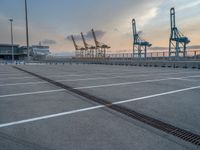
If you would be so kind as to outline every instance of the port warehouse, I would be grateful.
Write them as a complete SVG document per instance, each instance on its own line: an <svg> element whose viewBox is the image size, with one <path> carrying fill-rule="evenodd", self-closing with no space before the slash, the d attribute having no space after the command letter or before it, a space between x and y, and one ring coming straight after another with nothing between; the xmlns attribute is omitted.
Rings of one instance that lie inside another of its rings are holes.
<svg viewBox="0 0 200 150"><path fill-rule="evenodd" d="M30 57L31 55L33 59L37 59L37 60L41 59L45 59L46 55L50 54L49 47L47 46L43 46L39 44L40 45L34 45L29 48L30 50ZM20 46L16 44L14 46L13 44L13 49L14 59L17 60L26 60L27 56L27 47L25 46ZM11 60L12 58L12 45L10 44L0 44L0 60Z"/></svg>

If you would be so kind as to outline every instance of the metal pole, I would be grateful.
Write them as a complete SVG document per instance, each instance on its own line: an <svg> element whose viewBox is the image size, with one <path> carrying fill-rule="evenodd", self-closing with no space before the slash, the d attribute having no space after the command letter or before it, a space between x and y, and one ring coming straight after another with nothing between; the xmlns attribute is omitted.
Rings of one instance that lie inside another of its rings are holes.
<svg viewBox="0 0 200 150"><path fill-rule="evenodd" d="M13 19L9 19L9 20L11 24L11 38L12 52L12 64L14 61L14 53L13 40L13 26L12 28Z"/></svg>
<svg viewBox="0 0 200 150"><path fill-rule="evenodd" d="M27 0L25 0L25 12L26 26L26 35L27 49L27 59L29 62L30 57L29 59L29 36L28 25L28 21L27 8Z"/></svg>

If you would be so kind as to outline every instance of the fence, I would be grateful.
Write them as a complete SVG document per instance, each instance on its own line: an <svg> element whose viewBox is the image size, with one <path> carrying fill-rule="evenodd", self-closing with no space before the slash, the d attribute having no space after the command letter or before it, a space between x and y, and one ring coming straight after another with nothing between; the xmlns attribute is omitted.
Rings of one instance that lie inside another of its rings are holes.
<svg viewBox="0 0 200 150"><path fill-rule="evenodd" d="M180 54L178 58L174 57L176 56L171 56L169 59L169 52L166 51L162 52L151 52L147 53L147 54L146 58L142 57L140 58L136 52L136 55L135 53L133 58L133 55L134 54L130 53L110 54L106 54L106 58L121 60L121 59L123 60L127 59L127 60L131 59L135 59L137 60L139 59L146 60L144 59L149 60L170 60L168 59L173 60L200 60L200 50L196 50L194 51L188 51L185 58Z"/></svg>

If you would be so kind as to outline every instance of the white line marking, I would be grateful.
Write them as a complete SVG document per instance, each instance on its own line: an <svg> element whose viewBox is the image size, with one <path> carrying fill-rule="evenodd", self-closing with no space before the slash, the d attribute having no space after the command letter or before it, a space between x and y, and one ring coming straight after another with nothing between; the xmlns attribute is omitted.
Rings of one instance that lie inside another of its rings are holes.
<svg viewBox="0 0 200 150"><path fill-rule="evenodd" d="M0 76L10 76L8 75L15 76L23 76L25 74L13 73L15 72L12 73L0 74Z"/></svg>
<svg viewBox="0 0 200 150"><path fill-rule="evenodd" d="M195 77L193 76L186 76L188 77L173 78L165 78L161 79L149 80L140 81L130 82L115 83L113 84L105 84L93 86L77 87L72 89L88 89L95 88L110 87L114 86L129 85L142 83L146 83L157 82L161 81L174 80L181 80L182 78L186 79L187 78ZM10 97L17 96L31 95L38 94L49 93L56 92L65 91L65 89L57 89L59 90L55 90L41 91L32 92L24 93L20 93L5 95L0 95L0 98ZM46 83L48 83L47 81Z"/></svg>
<svg viewBox="0 0 200 150"><path fill-rule="evenodd" d="M141 83L157 82L161 81L170 80L172 79L170 78L166 78L168 79L162 79L148 80L141 81L129 82L116 83L112 84L106 84L100 85L90 86L78 87L73 89L88 89L95 88L110 87L114 86L129 85Z"/></svg>
<svg viewBox="0 0 200 150"><path fill-rule="evenodd" d="M0 128L11 126L27 123L31 122L35 122L36 121L48 119L57 117L69 115L77 113L82 112L93 110L105 107L107 106L101 105L96 105L98 106L84 108L60 113L54 114L43 116L27 119L22 120L18 121L11 122L7 123L0 124ZM196 87L192 87L176 90L167 92L156 94L151 95L137 98L125 100L112 103L114 105L122 104L131 102L141 100L147 99L155 97L159 97L161 96L173 94L177 93L191 90L198 89L200 88L200 86L194 86Z"/></svg>
<svg viewBox="0 0 200 150"><path fill-rule="evenodd" d="M56 89L58 90L54 90L40 91L33 92L21 93L12 94L4 95L0 95L0 98L10 97L19 96L31 95L36 94L40 94L49 93L56 92L65 91L65 89Z"/></svg>
<svg viewBox="0 0 200 150"><path fill-rule="evenodd" d="M128 73L125 72L117 72L113 73L94 73L90 74L92 73L88 74L76 74L62 75L52 75L48 76L44 75L47 77L64 77L67 76L65 77L70 76L80 76L95 75L116 75L120 74L118 75L122 74L123 75ZM160 75L164 74L168 75L169 74L178 74L187 73L187 74L190 72L181 72L173 73L175 72L170 73L166 72L142 72L138 74L135 74L135 76L143 76L144 74L144 76L156 74L162 74ZM133 74L136 72L132 72Z"/></svg>
<svg viewBox="0 0 200 150"><path fill-rule="evenodd" d="M176 80L187 81L192 82L196 82L196 80L189 79L183 78L173 78Z"/></svg>
<svg viewBox="0 0 200 150"><path fill-rule="evenodd" d="M61 75L52 75L48 76L44 75L46 77L62 77L73 76L77 77L75 76L80 76L95 75L109 75L126 74L126 72L121 72L123 73L101 73L85 74L76 75L78 74ZM176 74L180 74L184 73L188 74L190 72L186 72L172 73L162 73L156 72L153 72L149 73L143 74L145 73L137 74L133 75L136 76L147 76L156 74L159 75L165 75ZM11 79L16 79L14 80L19 79L28 79L37 78L33 76L26 76L24 77L12 77L0 78L0 80Z"/></svg>
<svg viewBox="0 0 200 150"><path fill-rule="evenodd" d="M12 77L0 78L0 80L11 79L25 79L28 78L26 79L33 78L37 78L35 77L30 76L32 77L25 76L27 77Z"/></svg>
<svg viewBox="0 0 200 150"><path fill-rule="evenodd" d="M112 103L114 104L114 105L126 103L140 100L147 99L151 98L156 97L167 95L168 95L181 92L187 91L191 90L198 89L200 88L200 86L193 86L195 87L191 87L177 90L167 92L151 95L142 97L126 100Z"/></svg>
<svg viewBox="0 0 200 150"><path fill-rule="evenodd" d="M147 83L156 82L170 80L187 80L187 78L190 78L194 76L186 76L188 77L178 78L166 78L151 80L138 81L132 82L127 82L117 83L111 84L107 84L92 86L88 86L73 88L76 89L88 89L95 88L110 87L114 86L129 85L143 83Z"/></svg>
<svg viewBox="0 0 200 150"><path fill-rule="evenodd" d="M145 74L143 75L133 75L121 76L105 77L88 78L82 79L83 78L79 79L70 79L56 80L54 81L61 82L59 81L66 82L81 81L97 80L105 80L109 79L124 78L138 77L143 76L149 76L149 74ZM0 84L0 88L2 86L9 86L24 85L39 84L45 84L49 82L42 81L40 82L24 82L14 83L4 84ZM157 75L169 75L178 74L182 74L180 73L161 73L159 74L154 74ZM196 75L193 77L200 77L200 76L196 76Z"/></svg>
<svg viewBox="0 0 200 150"><path fill-rule="evenodd" d="M29 85L42 84L48 83L49 82L42 81L40 82L25 82L15 83L1 84L0 83L0 87L5 86L10 86L23 85Z"/></svg>
<svg viewBox="0 0 200 150"><path fill-rule="evenodd" d="M192 76L192 78L199 78L200 76L200 75L196 75ZM185 78L184 76L183 78Z"/></svg>
<svg viewBox="0 0 200 150"><path fill-rule="evenodd" d="M82 81L97 80L109 79L122 78L128 78L138 76L136 75L130 75L126 76L121 76L107 77L102 77L92 78L78 79L69 79L63 80L65 79L61 80L56 80L57 82L61 81L65 82L64 81L74 82L72 81ZM0 84L0 86L10 86L21 85L36 84L40 84L49 83L47 82L19 82L21 83L16 83L4 84ZM146 75L138 75L141 76L148 76ZM160 75L159 73L158 75Z"/></svg>
<svg viewBox="0 0 200 150"><path fill-rule="evenodd" d="M81 81L96 80L110 79L121 78L127 78L136 77L145 76L149 76L149 74L146 74L142 75L133 75L119 76L108 77L104 77L90 78L80 79L76 79L62 80L55 80L58 81ZM168 75L179 74L181 73L162 73L158 74L152 74L155 75ZM193 76L191 77L197 77L195 76L197 75ZM199 75L198 77L200 77Z"/></svg>
<svg viewBox="0 0 200 150"><path fill-rule="evenodd" d="M200 75L195 75L193 76L189 76L178 78L171 78L173 79L186 81L195 82L198 80L188 79L189 78L200 78Z"/></svg>
<svg viewBox="0 0 200 150"><path fill-rule="evenodd" d="M100 73L86 74L72 74L64 75L66 74L62 75L52 75L48 76L44 75L44 76L49 77L66 77L71 76L69 77L74 76L76 77L77 75L78 77L81 76L79 77L83 76L92 75L109 75L122 74L126 74L124 72L122 73ZM24 77L12 77L0 78L0 80L9 79L17 79L32 78L37 78L32 76L28 77L30 76L26 76Z"/></svg>
<svg viewBox="0 0 200 150"><path fill-rule="evenodd" d="M56 114L49 115L40 117L33 118L19 121L12 122L3 124L0 124L0 128L11 126L20 124L24 124L25 123L37 121L46 119L53 118L61 116L73 114L75 113L87 111L97 109L104 107L106 106L103 105L97 105L99 106L90 107L76 110L68 111L69 112L64 112Z"/></svg>

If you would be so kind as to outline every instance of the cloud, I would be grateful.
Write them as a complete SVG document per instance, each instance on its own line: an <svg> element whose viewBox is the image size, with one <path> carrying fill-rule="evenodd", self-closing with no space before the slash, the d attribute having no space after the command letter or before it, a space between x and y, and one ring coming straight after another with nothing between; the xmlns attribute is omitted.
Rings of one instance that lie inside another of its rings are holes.
<svg viewBox="0 0 200 150"><path fill-rule="evenodd" d="M81 39L81 35L73 35L73 36L75 40L76 41L80 41ZM69 35L64 39L70 41L72 40L71 35Z"/></svg>
<svg viewBox="0 0 200 150"><path fill-rule="evenodd" d="M43 44L48 45L52 45L56 44L56 41L54 41L56 40L46 39L42 41Z"/></svg>
<svg viewBox="0 0 200 150"><path fill-rule="evenodd" d="M114 28L113 31L116 32L120 32L118 28Z"/></svg>
<svg viewBox="0 0 200 150"><path fill-rule="evenodd" d="M199 39L200 32L199 28L200 24L198 7L199 7L200 0L121 0L110 0L92 1L88 0L84 1L79 1L79 5L77 5L77 1L71 0L60 0L59 4L55 1L44 0L44 1L35 0L30 11L30 20L29 24L30 40L30 44L34 43L38 43L39 40L51 39L56 40L56 44L51 45L50 44L52 51L64 51L62 50L70 51L74 49L73 44L70 37L71 33L74 33L77 44L83 45L82 40L80 35L80 31L83 31L86 39L88 43L93 43L93 38L92 40L91 35L86 32L91 28L100 29L104 29L103 34L101 31L97 37L98 40L107 43L111 46L111 50L126 49L131 49L133 36L132 34L131 19L135 17L137 24L137 31L143 30L141 37L150 42L156 46L168 46L169 30L169 10L171 7L175 7L177 11L177 25L186 36L190 37L191 45L195 45L199 44L200 38ZM0 14L0 24L1 28L0 33L0 43L10 43L10 28L8 20L11 16L14 20L13 28L14 34L14 42L21 45L26 45L25 34L25 30L24 14L19 12L22 10L20 5L16 5L17 1L12 3L6 0L2 0L3 2L0 6L1 9ZM40 8L37 7L38 2L40 2ZM45 1L49 1L47 6ZM72 13L75 9L78 11ZM12 7L14 9L7 9Z"/></svg>
<svg viewBox="0 0 200 150"><path fill-rule="evenodd" d="M4 15L0 14L0 20L4 20L3 21L7 20L8 22L8 17L7 19Z"/></svg>
<svg viewBox="0 0 200 150"><path fill-rule="evenodd" d="M106 33L105 31L99 30L95 30L95 34L97 39L101 39ZM91 31L90 31L88 32L83 36L88 40L93 40L93 36ZM80 34L75 34L77 35L73 35L75 40L77 41L81 41L82 39ZM69 35L64 39L71 41L71 35Z"/></svg>
<svg viewBox="0 0 200 150"><path fill-rule="evenodd" d="M183 10L194 7L200 5L200 0L198 0L196 1L188 3L190 4L184 5L178 8L178 10Z"/></svg>
<svg viewBox="0 0 200 150"><path fill-rule="evenodd" d="M200 49L200 45L192 45L187 47L190 49L199 50Z"/></svg>
<svg viewBox="0 0 200 150"><path fill-rule="evenodd" d="M158 12L158 8L156 7L152 8L144 15L142 16L137 20L139 20L139 24L142 26L143 26L149 23L150 20L151 22L151 19L155 18L157 16Z"/></svg>

